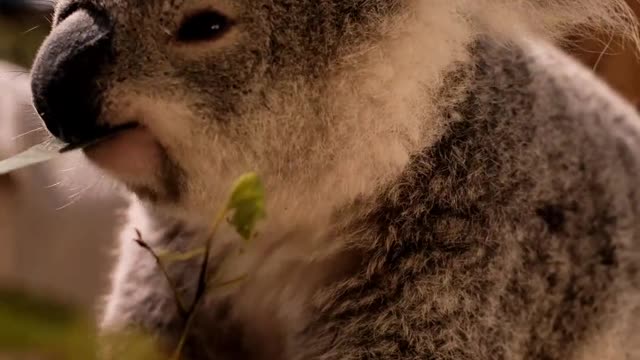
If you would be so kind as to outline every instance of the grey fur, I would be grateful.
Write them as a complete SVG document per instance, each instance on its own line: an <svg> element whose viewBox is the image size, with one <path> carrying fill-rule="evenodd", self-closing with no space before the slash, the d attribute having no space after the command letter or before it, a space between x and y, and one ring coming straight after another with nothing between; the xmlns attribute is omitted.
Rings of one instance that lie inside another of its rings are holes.
<svg viewBox="0 0 640 360"><path fill-rule="evenodd" d="M251 277L238 288L211 295L200 312L184 358L190 359L640 359L640 302L639 179L640 120L633 109L586 70L544 40L531 36L509 36L490 30L472 35L464 44L466 56L452 57L433 84L423 84L427 110L418 111L422 140L398 173L385 174L367 190L309 205L311 217L329 208L326 222L276 207L270 214L276 222L262 235L270 245L237 269L249 269ZM136 97L143 88L154 98L181 102L200 118L210 121L218 137L232 136L237 122L262 119L246 115L270 105L269 96L286 93L305 107L284 107L316 127L306 128L310 145L273 154L309 160L330 130L306 118L312 114L332 125L333 115L321 95L331 93L329 76L350 67L344 56L381 43L389 24L412 2L245 1L237 6L251 40L195 60L164 49L164 29L173 27L171 16L154 18L147 13L161 2L103 1L102 5L120 22L116 46L121 55L105 75L105 91ZM105 330L137 325L174 345L183 325L167 285L150 256L131 242L133 231L124 231L122 252L104 322ZM159 187L154 202L134 200L130 228L139 228L150 244L180 250L202 242L202 223L165 210L161 194L172 192ZM165 156L180 173L179 196L163 199L188 215L208 217L209 209L189 203L189 190L205 163L187 164L169 143ZM193 294L196 264L186 263L171 268L182 290ZM265 170L278 159L248 156L267 174L267 190L279 191L274 175ZM281 179L290 180L305 169L295 162L278 169ZM305 84L304 91L296 97L290 84ZM287 227L277 222L280 215L288 220ZM265 121L267 126L293 126ZM221 255L224 249L221 243L214 254ZM431 59L425 57L418 66L427 65ZM117 84L131 82L124 91ZM313 252L304 253L307 241Z"/></svg>

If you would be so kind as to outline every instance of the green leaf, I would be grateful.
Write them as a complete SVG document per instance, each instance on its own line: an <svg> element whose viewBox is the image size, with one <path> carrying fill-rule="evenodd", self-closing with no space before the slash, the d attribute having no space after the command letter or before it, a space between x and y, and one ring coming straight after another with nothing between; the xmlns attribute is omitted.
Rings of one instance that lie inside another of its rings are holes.
<svg viewBox="0 0 640 360"><path fill-rule="evenodd" d="M9 158L0 161L0 175L6 174L26 167L51 160L62 155L60 152L64 145L64 144L54 141L50 143L39 144Z"/></svg>
<svg viewBox="0 0 640 360"><path fill-rule="evenodd" d="M230 222L236 230L245 240L249 240L254 231L256 225L258 221L266 217L264 194L264 187L258 175L254 173L248 173L241 176L235 183L233 187L228 207L233 213Z"/></svg>
<svg viewBox="0 0 640 360"><path fill-rule="evenodd" d="M64 155L65 153L88 147L103 141L118 134L119 132L134 128L136 124L128 123L110 129L105 133L93 139L81 143L73 144L67 144L55 138L51 139L46 142L36 145L7 159L0 160L0 175L2 175L30 166L45 162Z"/></svg>

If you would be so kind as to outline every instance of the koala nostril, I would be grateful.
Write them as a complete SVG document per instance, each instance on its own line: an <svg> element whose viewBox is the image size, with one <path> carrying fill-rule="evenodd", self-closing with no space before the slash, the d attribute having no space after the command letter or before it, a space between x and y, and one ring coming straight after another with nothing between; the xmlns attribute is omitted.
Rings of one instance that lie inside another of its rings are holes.
<svg viewBox="0 0 640 360"><path fill-rule="evenodd" d="M108 64L112 49L112 29L109 19L101 13L84 9L77 9L54 28L41 47L32 68L31 77L31 84L33 95L33 105L43 120L48 130L55 136L67 142L74 143L91 139L99 132L98 118L100 111L100 90L97 84L98 78L104 68Z"/></svg>

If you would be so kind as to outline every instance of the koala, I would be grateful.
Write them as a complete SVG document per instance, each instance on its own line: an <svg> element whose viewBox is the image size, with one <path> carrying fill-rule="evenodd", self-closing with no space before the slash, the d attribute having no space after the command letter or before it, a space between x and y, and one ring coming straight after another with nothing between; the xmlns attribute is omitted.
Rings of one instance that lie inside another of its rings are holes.
<svg viewBox="0 0 640 360"><path fill-rule="evenodd" d="M640 359L640 189L640 119L633 107L560 49L562 36L596 27L635 41L635 23L624 2L615 0L295 0L61 0L57 2L52 31L40 49L31 73L34 106L52 135L70 144L81 144L109 134L108 139L82 149L86 157L127 188L132 198L100 326L104 333L136 328L155 336L168 352L177 344L185 324L167 282L151 254L135 244L136 230L151 247L183 252L202 245L234 179L250 170L260 175L266 189L266 218L241 256L222 261L231 246L241 239L227 223L217 231L211 248L212 273L226 279L245 273L247 278L235 286L209 292L197 312L182 355L186 359ZM171 264L167 271L184 297L194 297L200 259Z"/></svg>

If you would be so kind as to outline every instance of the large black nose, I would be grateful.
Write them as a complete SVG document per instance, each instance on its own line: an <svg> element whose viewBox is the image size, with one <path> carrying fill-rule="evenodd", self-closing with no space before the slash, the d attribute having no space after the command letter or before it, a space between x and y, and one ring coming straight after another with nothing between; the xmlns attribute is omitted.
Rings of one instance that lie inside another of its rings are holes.
<svg viewBox="0 0 640 360"><path fill-rule="evenodd" d="M55 136L68 143L81 143L96 138L101 131L98 121L101 105L101 96L98 84L100 75L110 60L112 49L112 26L107 16L97 10L80 8L69 15L56 26L42 45L32 68L31 79L34 106L50 132Z"/></svg>

